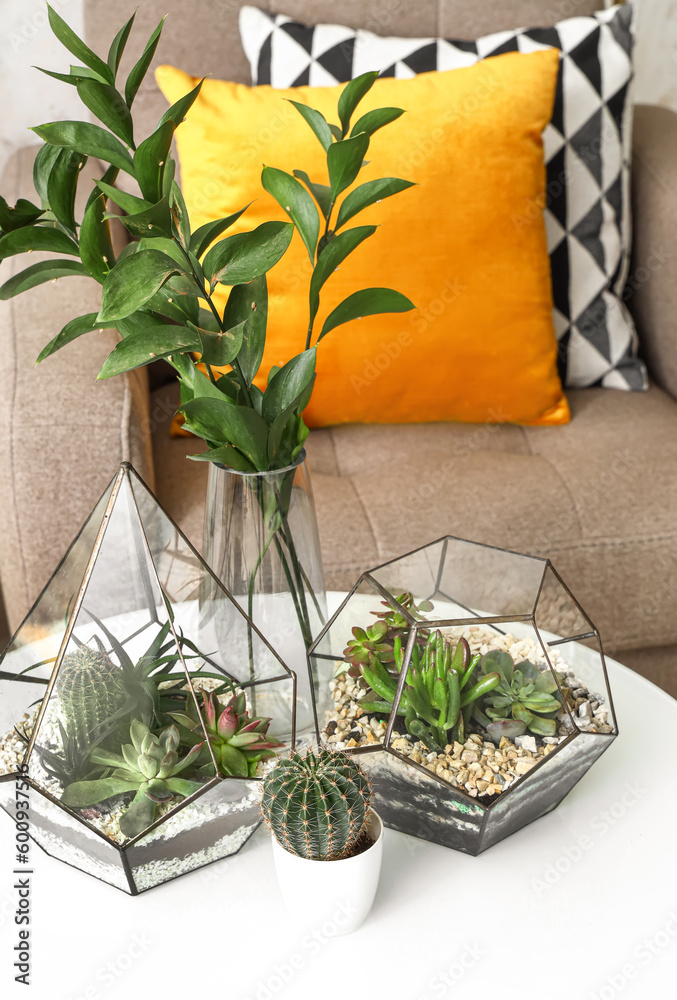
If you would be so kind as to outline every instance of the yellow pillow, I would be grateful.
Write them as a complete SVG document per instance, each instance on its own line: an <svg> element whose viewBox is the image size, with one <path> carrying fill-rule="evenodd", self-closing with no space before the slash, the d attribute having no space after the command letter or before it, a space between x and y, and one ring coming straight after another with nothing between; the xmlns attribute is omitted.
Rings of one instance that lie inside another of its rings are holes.
<svg viewBox="0 0 677 1000"><path fill-rule="evenodd" d="M467 68L419 75L409 80L379 78L361 105L358 114L383 106L403 107L407 113L373 136L359 183L385 176L404 177L418 185L367 209L351 225L380 224L377 232L356 250L325 285L316 331L332 308L357 288L389 286L407 295L419 308L410 313L361 318L331 332L318 346L316 386L305 416L310 427L352 422L412 422L449 420L551 425L568 422L570 414L557 372L550 266L542 210L546 181L541 134L551 117L559 62L556 49L529 54L510 53ZM254 202L228 234L251 230L264 221L287 217L260 183L261 165L305 170L313 180L326 183L326 160L319 142L286 98L309 104L334 122L341 87L279 90L208 79L177 135L182 185L193 229ZM305 349L310 261L297 232L284 259L269 273L269 328L261 375ZM156 70L156 80L171 104L195 86L196 79L168 65ZM229 290L218 285L219 306L223 306Z"/></svg>

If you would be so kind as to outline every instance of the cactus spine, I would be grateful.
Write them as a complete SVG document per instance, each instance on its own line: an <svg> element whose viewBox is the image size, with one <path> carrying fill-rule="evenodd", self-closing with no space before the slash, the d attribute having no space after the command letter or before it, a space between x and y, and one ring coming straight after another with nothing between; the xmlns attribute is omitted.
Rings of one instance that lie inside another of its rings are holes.
<svg viewBox="0 0 677 1000"><path fill-rule="evenodd" d="M311 860L337 860L348 856L356 845L362 833L370 803L370 787L366 777L356 762L346 754L320 749L315 756L310 750L304 757L295 753L279 762L278 766L265 778L262 801L263 815L281 846L293 854Z"/></svg>
<svg viewBox="0 0 677 1000"><path fill-rule="evenodd" d="M125 694L121 684L121 672L103 649L92 649L84 645L64 657L59 672L57 689L60 708L68 732L74 740L79 753L88 750L92 738L106 726L125 701Z"/></svg>

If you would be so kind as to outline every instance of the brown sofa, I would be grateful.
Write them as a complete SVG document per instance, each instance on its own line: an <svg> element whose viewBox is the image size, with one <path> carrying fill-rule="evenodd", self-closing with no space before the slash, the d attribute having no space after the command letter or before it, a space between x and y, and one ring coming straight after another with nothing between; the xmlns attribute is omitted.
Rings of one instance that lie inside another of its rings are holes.
<svg viewBox="0 0 677 1000"><path fill-rule="evenodd" d="M636 319L653 382L646 395L598 389L570 392L574 420L566 427L534 428L456 425L344 426L312 432L308 446L329 588L347 588L364 569L447 532L551 558L600 628L608 649L669 687L677 666L677 268L677 115L660 108L640 107L636 109L634 168L635 239L629 303ZM36 369L33 363L40 349L69 318L97 308L97 285L73 277L0 304L2 395L0 429L0 500L5 520L0 542L0 576L10 625L17 626L121 459L130 459L193 539L200 542L206 468L183 457L196 443L169 439L169 423L176 401L175 388L145 370L98 385L94 376L116 339L113 331L82 339ZM600 5L591 0L569 0L550 9L545 0L338 0L285 0L259 3L307 21L338 21L390 34L468 36L590 12ZM237 29L238 0L140 0L135 37L141 39L170 10L158 58L193 73L249 81ZM106 51L112 34L136 5L136 0L86 1L86 35L94 49ZM30 194L33 149L23 149L12 160L0 188L8 199ZM150 131L166 105L149 78L138 100L142 131ZM14 258L1 265L2 280L25 263Z"/></svg>

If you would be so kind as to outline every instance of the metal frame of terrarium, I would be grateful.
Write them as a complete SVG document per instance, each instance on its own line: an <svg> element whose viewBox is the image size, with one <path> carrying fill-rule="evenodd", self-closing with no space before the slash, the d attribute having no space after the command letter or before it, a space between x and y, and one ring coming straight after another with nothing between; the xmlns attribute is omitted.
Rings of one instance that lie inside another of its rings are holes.
<svg viewBox="0 0 677 1000"><path fill-rule="evenodd" d="M317 740L321 745L326 724L321 720L318 691L331 677L321 678L322 663L336 665L343 657L325 649L333 631L357 594L360 598L366 591L402 615L409 624L404 660L396 686L396 695L381 743L343 747L344 752L356 755L371 775L375 794L375 806L389 827L476 855L554 808L619 734L600 634L550 560L447 535L363 573L307 652ZM569 644L591 643L585 648L593 655L598 655L612 732L586 732L578 727L567 700L562 700L572 731L553 750L490 802L479 802L466 791L401 753L391 745L412 652L419 632L439 629L484 626L503 636L507 632L498 626L512 623L527 626L533 631L547 666L562 690L548 651ZM541 565L541 576L530 613L484 614L441 589L443 571L450 542ZM550 631L537 623L539 605L549 573L587 627L573 634L545 640L541 631ZM441 546L438 569L431 593L420 593L408 586L387 588L375 577L438 546ZM375 763L385 754L424 777L429 788L420 794L408 793L404 771L399 807L393 808L389 775ZM411 591L416 600L445 601L468 612L467 616L415 618L395 600L398 592ZM542 787L537 803L539 776L553 771L553 765L570 757L567 780L562 782L563 791L554 798ZM512 805L521 815L507 828L491 830L492 820L503 811L510 815ZM425 796L431 796L431 814L419 823L411 821ZM457 806L447 817L441 815L441 807L450 795L458 799ZM468 817L480 817L474 831L468 830ZM587 752L575 759L588 743Z"/></svg>
<svg viewBox="0 0 677 1000"><path fill-rule="evenodd" d="M66 566L69 559L104 500L108 497L82 579L68 610L64 631L21 764L17 770L0 774L0 806L13 818L11 809L2 800L1 790L19 778L30 786L31 795L37 795L63 812L80 827L116 851L124 878L114 881L56 854L51 854L69 865L133 895L237 853L254 833L261 821L257 806L256 821L237 848L231 852L212 858L139 888L130 857L142 841L191 805L227 783L262 783L262 776L233 777L220 775L201 715L199 719L213 766L213 776L191 795L187 796L141 831L121 844L116 843L31 777L28 772L42 723L56 685L62 661L67 650L106 536L106 530L124 483L128 485L136 518L132 520L135 546L138 555L141 549L153 571L153 578L143 584L159 591L171 635L189 691L197 702L193 681L182 647L185 640L177 634L172 605L165 591L144 525L133 483L147 494L155 508L165 518L175 535L207 577L211 588L228 604L238 620L244 620L252 664L252 639L280 669L271 676L253 677L243 683L212 659L219 653L200 654L202 659L240 690L251 690L283 682L290 686L289 727L285 731L285 745L292 751L296 744L297 706L297 678L219 579L130 464L125 461L120 467L0 658L0 690L5 683L43 686L46 679L3 669L7 655L25 648L16 644L24 629L31 626L32 617ZM35 827L30 835L47 854L52 853L35 835ZM149 598L148 609L156 607ZM156 610L156 625L161 621ZM201 580L200 588L201 596L204 584Z"/></svg>

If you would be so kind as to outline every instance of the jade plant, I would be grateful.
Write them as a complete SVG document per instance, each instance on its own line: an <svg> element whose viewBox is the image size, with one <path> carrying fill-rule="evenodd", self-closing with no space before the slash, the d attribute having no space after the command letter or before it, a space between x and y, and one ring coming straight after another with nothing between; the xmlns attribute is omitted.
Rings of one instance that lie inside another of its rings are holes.
<svg viewBox="0 0 677 1000"><path fill-rule="evenodd" d="M182 759L179 755L180 735L176 726L170 726L157 735L139 720L133 720L130 727L130 743L123 744L120 755L103 749L94 750L90 756L92 762L113 771L107 776L92 780L81 780L68 785L61 796L61 802L77 810L93 806L117 795L134 793L134 799L125 810L119 821L120 830L128 839L137 836L154 821L159 806L190 796L202 787L205 779L193 780L180 776L187 770L195 767L202 750L201 744L192 747Z"/></svg>
<svg viewBox="0 0 677 1000"><path fill-rule="evenodd" d="M340 752L319 749L315 754L311 750L304 755L295 753L279 762L266 778L263 785L262 812L279 844L292 854L311 860L329 861L343 859L355 851L363 835L371 800L371 791L367 777L353 758Z"/></svg>
<svg viewBox="0 0 677 1000"><path fill-rule="evenodd" d="M524 734L527 730L541 736L554 736L556 732L556 718L563 708L557 680L550 669L540 669L528 660L515 664L509 653L498 650L491 650L481 659L481 673L488 677L496 673L501 677L499 683L481 699L475 710L475 716L485 727L492 737L504 736L511 738Z"/></svg>
<svg viewBox="0 0 677 1000"><path fill-rule="evenodd" d="M246 705L245 693L241 691L234 694L223 708L214 693L202 693L202 710L200 714L192 698L187 699L185 713L171 713L173 719L181 726L182 740L190 744L203 739L202 732L206 732L219 772L222 776L243 777L254 777L259 761L276 755L275 750L284 744L268 736L267 732L272 719L264 717L250 717Z"/></svg>
<svg viewBox="0 0 677 1000"><path fill-rule="evenodd" d="M467 641L461 637L452 654L452 645L439 630L430 634L422 649L414 644L401 697L397 707L397 714L404 715L406 730L430 749L443 751L453 741L463 742L476 701L499 685L501 677L498 673L488 672L476 681L472 680L481 656L471 656ZM379 696L379 700L370 699L369 692L359 704L364 713L390 713L395 702L399 676L404 668L404 655L401 636L395 636L393 654L396 672L394 677L374 654L361 668L362 676L371 689Z"/></svg>

